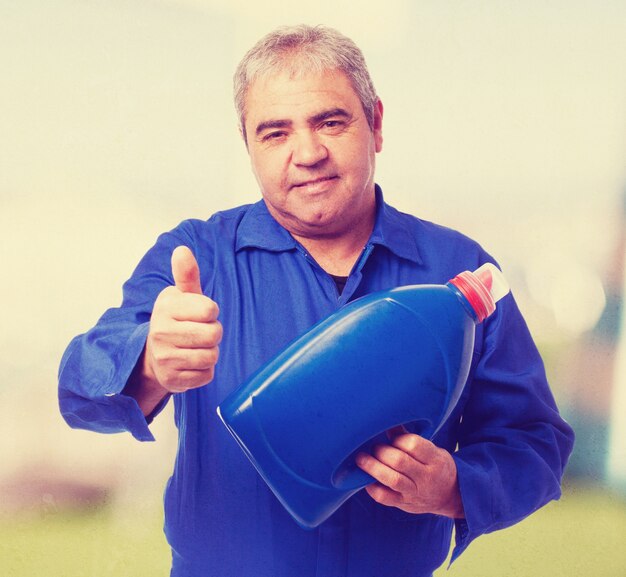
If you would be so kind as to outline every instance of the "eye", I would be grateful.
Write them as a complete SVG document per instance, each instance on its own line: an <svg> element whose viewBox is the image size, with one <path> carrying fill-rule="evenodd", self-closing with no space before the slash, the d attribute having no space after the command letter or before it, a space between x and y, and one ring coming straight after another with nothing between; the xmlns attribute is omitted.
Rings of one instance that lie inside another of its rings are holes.
<svg viewBox="0 0 626 577"><path fill-rule="evenodd" d="M323 131L329 134L337 134L343 131L345 128L346 123L343 120L331 119L330 120L326 120L321 123L320 128Z"/></svg>
<svg viewBox="0 0 626 577"><path fill-rule="evenodd" d="M286 136L286 133L283 131L273 131L266 134L261 139L265 142L270 142L278 140Z"/></svg>

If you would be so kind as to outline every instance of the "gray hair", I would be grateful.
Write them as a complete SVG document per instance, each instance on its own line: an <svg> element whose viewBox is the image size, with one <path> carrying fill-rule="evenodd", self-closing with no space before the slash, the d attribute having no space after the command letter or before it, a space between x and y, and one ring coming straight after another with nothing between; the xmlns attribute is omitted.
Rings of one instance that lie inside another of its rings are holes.
<svg viewBox="0 0 626 577"><path fill-rule="evenodd" d="M249 86L257 79L279 70L287 72L292 78L304 73L339 70L346 74L360 100L370 129L374 129L374 111L378 98L361 51L353 41L332 28L321 26L298 25L281 27L270 33L257 42L246 54L239 64L234 75L234 101L243 137L247 143L245 127L245 101Z"/></svg>

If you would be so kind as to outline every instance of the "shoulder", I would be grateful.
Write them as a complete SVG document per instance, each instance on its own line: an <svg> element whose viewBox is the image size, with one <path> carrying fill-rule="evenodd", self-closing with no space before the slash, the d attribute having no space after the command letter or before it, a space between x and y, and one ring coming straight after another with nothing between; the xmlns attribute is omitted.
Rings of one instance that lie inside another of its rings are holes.
<svg viewBox="0 0 626 577"><path fill-rule="evenodd" d="M441 224L435 223L398 210L386 204L386 209L390 218L396 222L415 243L420 257L424 265L430 268L438 269L445 268L450 271L444 271L444 275L458 272L461 267L472 270L485 262L495 262L492 256L478 242L462 232Z"/></svg>
<svg viewBox="0 0 626 577"><path fill-rule="evenodd" d="M194 218L184 220L180 224L167 234L179 235L183 237L187 237L190 241L200 242L215 239L217 235L220 240L224 241L230 238L234 238L241 222L247 213L256 205L252 204L248 204L221 211L215 213L205 220Z"/></svg>
<svg viewBox="0 0 626 577"><path fill-rule="evenodd" d="M234 244L238 227L241 221L253 205L245 205L215 213L206 220L195 218L186 219L170 230L159 235L155 243L139 263L136 273L161 269L169 272L171 252L178 246L183 245L189 247L200 265L204 263L213 263L215 254L221 251L220 249Z"/></svg>
<svg viewBox="0 0 626 577"><path fill-rule="evenodd" d="M155 243L146 253L138 264L131 278L125 285L125 292L130 294L133 289L139 295L149 294L154 298L163 287L173 283L171 272L171 256L174 249L181 245L189 247L193 253L200 268L202 285L206 293L211 293L217 266L229 266L233 251L228 249L235 245L238 228L243 218L254 205L250 204L215 213L206 220L192 218L184 220L172 229L159 235Z"/></svg>

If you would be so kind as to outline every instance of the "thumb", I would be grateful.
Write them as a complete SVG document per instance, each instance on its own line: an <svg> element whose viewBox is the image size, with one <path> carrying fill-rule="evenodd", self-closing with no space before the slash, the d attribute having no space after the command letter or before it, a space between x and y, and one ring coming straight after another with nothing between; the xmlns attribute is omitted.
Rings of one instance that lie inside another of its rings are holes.
<svg viewBox="0 0 626 577"><path fill-rule="evenodd" d="M171 259L172 272L175 285L181 292L190 293L202 294L200 279L200 271L196 260L191 250L185 246L179 246L174 249Z"/></svg>

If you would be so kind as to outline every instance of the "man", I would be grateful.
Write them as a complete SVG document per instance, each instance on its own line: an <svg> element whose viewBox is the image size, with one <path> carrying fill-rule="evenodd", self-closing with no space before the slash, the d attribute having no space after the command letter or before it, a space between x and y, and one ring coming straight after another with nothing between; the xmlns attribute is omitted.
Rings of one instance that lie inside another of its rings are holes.
<svg viewBox="0 0 626 577"><path fill-rule="evenodd" d="M389 441L358 457L358 465L378 481L354 496L316 530L301 530L280 505L216 416L217 404L290 341L347 302L371 292L401 285L445 282L461 271L474 269L491 258L477 244L458 233L398 212L385 203L374 178L376 153L381 152L383 110L357 46L334 30L301 26L277 31L264 38L244 57L235 75L235 99L242 134L263 198L259 203L219 213L207 221L189 220L160 237L125 285L123 306L107 311L93 329L71 341L60 368L60 407L69 425L104 432L130 431L139 440L153 439L147 425L172 395L180 438L178 456L165 496L165 530L173 555L172 575L179 577L214 576L253 577L418 577L430 575L447 557L453 528L456 524L456 557L480 534L510 526L560 494L560 478L572 445L572 431L560 418L545 378L542 363L512 296L504 297L493 317L478 326L470 375L459 404L432 442L399 428L389 433Z"/></svg>

